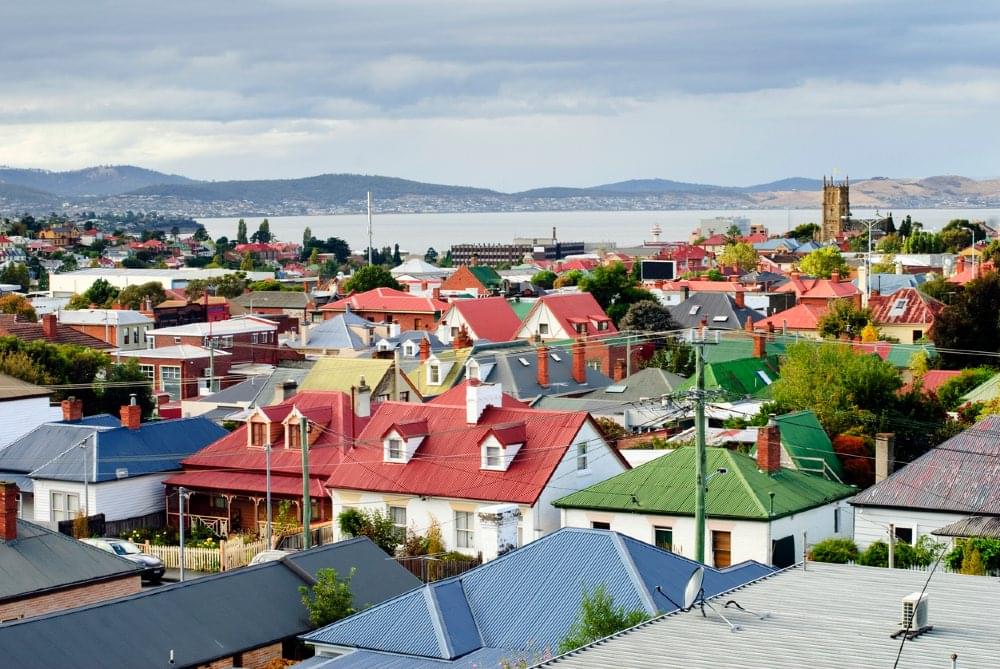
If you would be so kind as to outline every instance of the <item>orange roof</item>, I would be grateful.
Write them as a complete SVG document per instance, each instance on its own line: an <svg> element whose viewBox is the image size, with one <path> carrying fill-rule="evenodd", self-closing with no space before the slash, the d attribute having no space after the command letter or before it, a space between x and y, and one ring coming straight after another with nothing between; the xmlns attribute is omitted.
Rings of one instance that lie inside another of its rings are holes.
<svg viewBox="0 0 1000 669"><path fill-rule="evenodd" d="M681 291L686 285L690 292L744 292L748 289L738 282L730 281L690 280L681 280L679 281L665 281L657 287L665 291Z"/></svg>
<svg viewBox="0 0 1000 669"><path fill-rule="evenodd" d="M930 394L936 394L940 387L947 381L960 375L963 370L928 370L921 379L921 385L924 392ZM904 385L900 390L900 394L908 392L912 389L913 383L911 382Z"/></svg>
<svg viewBox="0 0 1000 669"><path fill-rule="evenodd" d="M901 325L912 324L932 324L938 313L946 306L941 302L924 294L914 288L901 288L888 295L872 295L869 299L869 307L872 311L873 321L877 324Z"/></svg>
<svg viewBox="0 0 1000 669"><path fill-rule="evenodd" d="M781 312L776 313L769 317L758 321L754 325L754 329L758 330L762 329L767 330L769 326L775 331L780 331L784 328L796 330L817 330L819 321L828 311L828 307L804 303Z"/></svg>
<svg viewBox="0 0 1000 669"><path fill-rule="evenodd" d="M811 278L803 278L793 274L787 283L776 289L776 292L795 292L797 298L817 298L836 299L860 295L860 291L853 283L845 281L835 281L831 279Z"/></svg>
<svg viewBox="0 0 1000 669"><path fill-rule="evenodd" d="M444 312L448 307L447 303L430 297L415 295L390 288L381 287L358 294L354 294L323 306L319 310L334 311L344 311L348 308L353 311L372 311L394 313L423 313Z"/></svg>

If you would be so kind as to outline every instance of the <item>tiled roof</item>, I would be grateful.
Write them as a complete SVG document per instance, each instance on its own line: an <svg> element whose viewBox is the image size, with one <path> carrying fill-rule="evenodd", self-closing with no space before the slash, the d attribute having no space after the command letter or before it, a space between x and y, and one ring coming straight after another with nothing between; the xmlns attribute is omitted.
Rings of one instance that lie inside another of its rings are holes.
<svg viewBox="0 0 1000 669"><path fill-rule="evenodd" d="M352 295L322 306L319 310L328 311L344 311L348 308L355 311L381 311L389 313L431 313L442 312L447 309L447 303L440 300L436 300L431 297L415 295L389 288L381 287L362 293Z"/></svg>
<svg viewBox="0 0 1000 669"><path fill-rule="evenodd" d="M476 425L467 425L465 406L385 402L380 405L359 437L358 445L347 452L342 463L332 473L326 483L326 487L529 504L535 503L568 448L588 418L586 413L556 413L528 409L487 407ZM481 470L480 447L483 437L495 426L518 421L525 421L526 440L506 471ZM422 441L412 459L405 464L383 462L382 437L392 425L409 420L426 420L428 434Z"/></svg>
<svg viewBox="0 0 1000 669"><path fill-rule="evenodd" d="M490 297L488 298L461 300L453 302L449 311L454 310L459 313L468 325L470 331L470 335L478 339L483 339L494 342L504 342L512 340L520 327L521 321L504 297Z"/></svg>
<svg viewBox="0 0 1000 669"><path fill-rule="evenodd" d="M916 288L902 288L888 295L872 295L869 299L868 307L872 312L872 321L878 325L921 325L933 323L936 317L945 306L942 302L924 294Z"/></svg>
<svg viewBox="0 0 1000 669"><path fill-rule="evenodd" d="M793 274L787 283L777 288L775 292L794 292L798 299L809 298L837 299L860 295L861 291L850 281L835 281L828 279L805 277Z"/></svg>
<svg viewBox="0 0 1000 669"><path fill-rule="evenodd" d="M551 314L562 326L567 333L574 333L573 318L587 321L596 318L608 320L607 316L596 300L590 293L584 292L553 294L541 297L534 304L532 310L524 320L525 322L535 310L547 308ZM609 333L618 332L613 322L608 321L608 329L602 332Z"/></svg>
<svg viewBox="0 0 1000 669"><path fill-rule="evenodd" d="M687 287L691 293L707 292L718 293L729 293L746 292L746 287L739 283L731 281L717 281L690 279L682 279L684 280L666 281L656 287L664 291L680 291Z"/></svg>
<svg viewBox="0 0 1000 669"><path fill-rule="evenodd" d="M801 303L789 309L775 313L768 317L758 321L754 325L754 330L767 330L769 326L775 332L780 332L786 328L794 330L818 330L819 322L829 309L827 305L819 305L808 303Z"/></svg>
<svg viewBox="0 0 1000 669"><path fill-rule="evenodd" d="M885 479L857 495L852 501L854 505L928 510L971 514L1000 515L1000 416L991 415L934 448Z"/></svg>
<svg viewBox="0 0 1000 669"><path fill-rule="evenodd" d="M15 315L0 314L0 336L7 335L16 337L23 341L43 341L55 344L69 344L101 350L111 350L117 348L101 339L76 330L70 326L57 323L55 337L50 339L45 336L42 323L18 321Z"/></svg>
<svg viewBox="0 0 1000 669"><path fill-rule="evenodd" d="M708 517L747 520L772 520L811 509L852 495L855 488L790 469L783 469L772 475L759 471L755 458L722 448L707 448L708 472L725 467L729 473L714 478L705 498ZM690 482L694 480L695 448L682 446L674 452L594 485L556 500L553 504L561 508L579 508L645 514L693 516L695 511L695 491ZM775 495L771 514L769 495L772 491Z"/></svg>

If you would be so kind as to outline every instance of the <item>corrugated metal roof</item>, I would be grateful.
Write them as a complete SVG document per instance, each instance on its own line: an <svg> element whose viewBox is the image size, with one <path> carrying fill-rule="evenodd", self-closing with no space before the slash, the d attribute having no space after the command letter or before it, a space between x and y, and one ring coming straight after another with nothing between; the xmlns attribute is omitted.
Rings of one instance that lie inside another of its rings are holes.
<svg viewBox="0 0 1000 669"><path fill-rule="evenodd" d="M779 365L776 357L770 355L764 359L752 357L705 364L705 389L723 389L735 397L770 397L770 384L779 378ZM693 375L678 387L678 391L691 390L695 385L695 379Z"/></svg>
<svg viewBox="0 0 1000 669"><path fill-rule="evenodd" d="M703 319L708 319L707 328L717 330L743 330L747 319L755 323L764 317L753 309L738 306L734 298L727 293L709 293L695 293L678 304L668 308L675 321L683 328L692 328L699 327ZM736 284L727 284L733 286L733 291L741 291L743 287Z"/></svg>
<svg viewBox="0 0 1000 669"><path fill-rule="evenodd" d="M649 367L633 373L615 385L620 387L624 385L624 390L620 392L609 392L610 386L592 391L580 396L581 399L608 400L628 403L644 399L655 398L671 393L685 381L683 377L655 367Z"/></svg>
<svg viewBox="0 0 1000 669"><path fill-rule="evenodd" d="M775 418L780 431L781 444L800 470L817 470L818 464L814 458L821 458L827 467L838 477L843 477L842 462L834 450L831 440L813 412L806 410L784 414ZM755 449L751 454L755 456Z"/></svg>
<svg viewBox="0 0 1000 669"><path fill-rule="evenodd" d="M575 331L571 321L572 318L582 319L588 321L596 317L607 318L606 314L592 294L585 292L574 292L572 293L557 293L546 295L535 301L529 314L536 310L547 308L552 317L559 322L565 332L571 333ZM613 333L618 331L613 322L608 322L608 329L602 333ZM596 328L591 328L590 334L597 334ZM527 321L528 315L522 321Z"/></svg>
<svg viewBox="0 0 1000 669"><path fill-rule="evenodd" d="M504 342L512 340L520 326L521 320L504 297L491 297L478 299L460 300L452 304L451 309L457 311L468 325L471 335L477 339L483 339L494 342ZM442 320L447 322L447 311L445 316Z"/></svg>
<svg viewBox="0 0 1000 669"><path fill-rule="evenodd" d="M943 303L911 287L897 289L889 295L872 295L869 299L868 306L872 313L872 321L877 325L921 325L932 324L937 315L945 307Z"/></svg>
<svg viewBox="0 0 1000 669"><path fill-rule="evenodd" d="M230 300L231 304L246 308L272 308L295 309L305 309L309 303L309 298L307 294L299 289L292 291L256 291L242 294Z"/></svg>
<svg viewBox="0 0 1000 669"><path fill-rule="evenodd" d="M991 415L924 454L889 477L857 495L851 501L855 506L867 506L922 509L977 514L1000 515L1000 416Z"/></svg>
<svg viewBox="0 0 1000 669"><path fill-rule="evenodd" d="M426 296L415 295L390 288L381 287L346 297L340 300L326 304L319 309L323 311L344 311L348 309L365 312L380 311L399 313L431 313L442 312L447 309L448 303Z"/></svg>
<svg viewBox="0 0 1000 669"><path fill-rule="evenodd" d="M52 390L23 381L5 374L0 374L0 401L24 399L35 397L45 397L50 396L53 392Z"/></svg>
<svg viewBox="0 0 1000 669"><path fill-rule="evenodd" d="M966 518L933 531L931 533L938 536L959 537L977 537L1000 538L1000 517L989 517L975 516Z"/></svg>
<svg viewBox="0 0 1000 669"><path fill-rule="evenodd" d="M766 619L728 607L722 613L741 628L734 633L716 612L706 609L706 619L698 607L689 612L671 614L537 666L585 669L624 667L631 669L761 669L786 669L848 667L855 669L885 669L893 666L901 643L889 635L899 630L902 597L922 589L928 576L925 572L817 563L809 563L807 570L794 567L719 597L713 603L719 609L731 599L749 611L770 614ZM950 656L955 652L959 667L995 667L1000 653L1000 642L995 617L987 613L994 609L999 590L995 579L938 572L929 585L929 622L935 628L903 646L900 667L919 668L951 667Z"/></svg>
<svg viewBox="0 0 1000 669"><path fill-rule="evenodd" d="M985 382L974 388L961 397L964 402L987 402L1000 396L1000 374L997 374Z"/></svg>
<svg viewBox="0 0 1000 669"><path fill-rule="evenodd" d="M394 362L389 359L355 359L323 358L316 361L313 367L303 380L300 387L304 391L334 391L350 393L352 387L358 386L362 376L370 388L376 388L390 371Z"/></svg>
<svg viewBox="0 0 1000 669"><path fill-rule="evenodd" d="M760 472L754 458L723 448L707 448L708 471L726 467L729 473L713 479L706 496L706 509L709 517L749 520L765 520L783 517L848 497L854 492L854 488L785 468L772 476ZM681 447L667 458L657 458L645 464L557 500L552 504L562 508L581 508L647 514L678 515L694 515L695 489L693 485L695 464L695 448ZM769 492L775 492L773 516L770 512Z"/></svg>

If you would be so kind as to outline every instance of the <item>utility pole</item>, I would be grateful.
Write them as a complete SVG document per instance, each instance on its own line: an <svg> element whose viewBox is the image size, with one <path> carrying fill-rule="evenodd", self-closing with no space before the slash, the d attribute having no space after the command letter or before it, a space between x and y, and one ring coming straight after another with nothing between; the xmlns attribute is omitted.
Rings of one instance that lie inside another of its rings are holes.
<svg viewBox="0 0 1000 669"><path fill-rule="evenodd" d="M372 196L370 190L367 193L367 209L368 231L368 239L369 243L368 250L368 264L373 265L372 258L373 260L372 251L373 240L372 227Z"/></svg>
<svg viewBox="0 0 1000 669"><path fill-rule="evenodd" d="M87 453L87 437L79 445L83 452L83 494L84 498L83 507L83 513L85 517L89 518L89 473ZM96 432L92 436L96 441Z"/></svg>
<svg viewBox="0 0 1000 669"><path fill-rule="evenodd" d="M268 442L265 446L266 482L266 545L268 550L273 549L272 538L272 519L271 496L271 446Z"/></svg>
<svg viewBox="0 0 1000 669"><path fill-rule="evenodd" d="M208 323L208 344L210 355L209 380L209 394L213 393L215 389L214 356L215 344L212 335L212 322L209 315L209 286L205 287L205 316ZM183 389L179 392L183 395Z"/></svg>
<svg viewBox="0 0 1000 669"><path fill-rule="evenodd" d="M303 550L311 548L311 501L309 476L308 443L308 419L304 416L300 416L300 440L302 456L303 482L303 502L302 517L304 532Z"/></svg>
<svg viewBox="0 0 1000 669"><path fill-rule="evenodd" d="M696 387L695 410L696 436L696 459L695 466L696 490L695 507L696 523L695 527L696 537L696 550L695 559L702 564L705 560L705 504L706 484L705 480L707 465L705 427L705 407L704 392L705 388L703 339L704 335L702 330L702 342L695 344L696 366Z"/></svg>
<svg viewBox="0 0 1000 669"><path fill-rule="evenodd" d="M186 489L182 486L178 488L179 516L179 581L183 583L185 576L184 556L185 534L184 501L186 498Z"/></svg>

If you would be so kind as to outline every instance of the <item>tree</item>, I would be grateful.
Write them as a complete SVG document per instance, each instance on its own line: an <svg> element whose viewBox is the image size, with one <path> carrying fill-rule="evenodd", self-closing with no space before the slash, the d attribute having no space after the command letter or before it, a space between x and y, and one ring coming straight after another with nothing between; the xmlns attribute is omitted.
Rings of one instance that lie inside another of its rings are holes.
<svg viewBox="0 0 1000 669"><path fill-rule="evenodd" d="M727 244L728 245L736 244L742 235L741 231L738 225L734 223L735 224L730 225L726 232L724 236Z"/></svg>
<svg viewBox="0 0 1000 669"><path fill-rule="evenodd" d="M531 279L532 284L540 288L547 290L553 288L554 283L558 277L555 273L549 270L543 270L533 275Z"/></svg>
<svg viewBox="0 0 1000 669"><path fill-rule="evenodd" d="M241 218L238 222L237 232L236 239L236 244L248 244L247 230L247 226L245 220Z"/></svg>
<svg viewBox="0 0 1000 669"><path fill-rule="evenodd" d="M858 557L858 551L857 547L851 539L839 538L830 538L819 542L811 547L808 559L819 562L842 564L856 561Z"/></svg>
<svg viewBox="0 0 1000 669"><path fill-rule="evenodd" d="M670 311L654 300L643 300L629 305L628 310L619 323L619 328L624 331L657 332L663 332L675 330L679 327L672 317Z"/></svg>
<svg viewBox="0 0 1000 669"><path fill-rule="evenodd" d="M611 443L617 442L618 439L626 435L627 432L623 426L612 418L605 416L594 417L594 419L603 438L607 441Z"/></svg>
<svg viewBox="0 0 1000 669"><path fill-rule="evenodd" d="M7 314L12 314L16 316L17 320L32 322L37 322L37 315L34 308L27 298L21 295L11 293L0 297L0 313Z"/></svg>
<svg viewBox="0 0 1000 669"><path fill-rule="evenodd" d="M248 281L244 272L240 271L226 274L220 277L214 277L210 279L191 279L185 289L185 293L189 302L198 302L208 289L214 289L214 294L228 298L234 298L242 294L247 287Z"/></svg>
<svg viewBox="0 0 1000 669"><path fill-rule="evenodd" d="M665 340L664 346L655 352L645 364L645 367L654 367L683 376L691 376L695 370L695 354L693 348L681 339L670 337Z"/></svg>
<svg viewBox="0 0 1000 669"><path fill-rule="evenodd" d="M310 243L313 239L313 235L310 227L306 226L303 231L303 239L302 243L303 249L309 248Z"/></svg>
<svg viewBox="0 0 1000 669"><path fill-rule="evenodd" d="M251 236L250 241L257 243L269 243L273 238L272 233L271 235L268 219L265 218L260 224L257 231Z"/></svg>
<svg viewBox="0 0 1000 669"><path fill-rule="evenodd" d="M209 240L210 238L204 226L199 225L193 234L192 237L193 240L199 242L204 242Z"/></svg>
<svg viewBox="0 0 1000 669"><path fill-rule="evenodd" d="M806 224L801 224L788 233L787 237L794 239L800 242L806 242L812 240L820 230L820 226L815 223L804 223Z"/></svg>
<svg viewBox="0 0 1000 669"><path fill-rule="evenodd" d="M751 244L742 242L728 244L724 247L723 251L717 260L720 265L736 267L744 271L748 271L756 268L758 261L758 254Z"/></svg>
<svg viewBox="0 0 1000 669"><path fill-rule="evenodd" d="M914 230L912 234L903 241L902 248L902 252L907 253L943 253L946 249L945 244L939 235L932 233L918 230Z"/></svg>
<svg viewBox="0 0 1000 669"><path fill-rule="evenodd" d="M829 279L835 271L845 276L849 271L849 267L837 247L826 246L811 252L801 260L799 268L802 273L812 276Z"/></svg>
<svg viewBox="0 0 1000 669"><path fill-rule="evenodd" d="M141 284L134 284L126 287L119 294L117 300L119 304L126 308L138 311L144 309L147 297L151 306L155 306L166 300L166 294L161 283L153 281Z"/></svg>
<svg viewBox="0 0 1000 669"><path fill-rule="evenodd" d="M399 266L402 262L400 251L398 242L393 247L392 261L394 266Z"/></svg>
<svg viewBox="0 0 1000 669"><path fill-rule="evenodd" d="M124 363L111 365L106 374L106 381L99 385L97 396L100 403L101 411L114 415L118 414L121 407L130 403L131 395L135 394L137 403L141 408L143 417L147 418L152 415L155 405L150 382L148 378L140 368L137 360L133 358Z"/></svg>
<svg viewBox="0 0 1000 669"><path fill-rule="evenodd" d="M315 266L319 264L319 254L318 249L312 248L309 256L307 262L307 266Z"/></svg>
<svg viewBox="0 0 1000 669"><path fill-rule="evenodd" d="M344 289L349 292L365 292L380 287L386 287L401 290L401 286L394 278L388 270L379 265L366 265L357 269L351 276L345 284Z"/></svg>
<svg viewBox="0 0 1000 669"><path fill-rule="evenodd" d="M244 253L240 263L239 269L242 271L252 271L254 268L254 262L251 253L248 252Z"/></svg>
<svg viewBox="0 0 1000 669"><path fill-rule="evenodd" d="M379 509L361 510L350 508L341 512L338 517L338 522L341 532L356 537L364 536L370 539L384 551L390 555L394 555L397 548L404 538L389 514Z"/></svg>
<svg viewBox="0 0 1000 669"><path fill-rule="evenodd" d="M826 313L820 319L818 323L818 330L823 337L832 338L837 338L845 334L852 339L860 336L862 331L871 320L872 316L870 309L858 307L851 299L839 299L832 301Z"/></svg>
<svg viewBox="0 0 1000 669"><path fill-rule="evenodd" d="M586 275L582 270L574 269L560 274L553 282L552 287L557 288L570 287L579 285L580 280Z"/></svg>
<svg viewBox="0 0 1000 669"><path fill-rule="evenodd" d="M644 300L655 301L655 297L648 291L638 287L629 274L623 263L615 262L609 265L596 266L590 274L581 278L578 285L582 291L591 293L610 318L617 324L625 314L631 304Z"/></svg>
<svg viewBox="0 0 1000 669"><path fill-rule="evenodd" d="M5 266L0 274L0 283L19 285L22 291L27 291L30 287L31 278L27 265L20 263L12 263Z"/></svg>
<svg viewBox="0 0 1000 669"><path fill-rule="evenodd" d="M299 591L302 597L303 604L308 611L311 624L315 627L323 627L355 613L351 588L351 581L357 569L353 567L345 578L340 577L334 568L323 568L318 570L316 576L316 582L312 587L300 586Z"/></svg>
<svg viewBox="0 0 1000 669"><path fill-rule="evenodd" d="M945 279L943 275L935 275L918 286L918 290L927 295L947 304L951 302L952 296L960 290L960 287L950 283Z"/></svg>
<svg viewBox="0 0 1000 669"><path fill-rule="evenodd" d="M82 295L88 300L88 304L95 304L99 307L110 307L119 295L119 289L113 286L105 279L99 277Z"/></svg>
<svg viewBox="0 0 1000 669"><path fill-rule="evenodd" d="M438 252L432 247L428 247L427 251L426 251L424 256L424 260L429 263L436 263L438 256Z"/></svg>
<svg viewBox="0 0 1000 669"><path fill-rule="evenodd" d="M898 228L898 234L901 238L905 238L909 237L912 233L912 220L910 215L907 215L900 224Z"/></svg>
<svg viewBox="0 0 1000 669"><path fill-rule="evenodd" d="M559 653L565 653L639 624L649 618L647 612L641 609L628 610L624 607L615 607L613 598L607 591L606 585L600 584L591 593L583 591L579 612L576 619L566 635L559 643Z"/></svg>
<svg viewBox="0 0 1000 669"><path fill-rule="evenodd" d="M950 411L954 411L963 403L962 396L999 373L997 369L986 366L964 369L958 376L948 379L938 389L936 394L944 407Z"/></svg>
<svg viewBox="0 0 1000 669"><path fill-rule="evenodd" d="M987 355L980 356L950 353L946 349L981 351L994 353L1000 351L1000 323L995 316L1000 299L1000 274L994 271L968 282L962 290L956 294L952 303L945 306L936 318L929 336L941 351L942 361L950 368L962 368L971 365L985 365L994 362L994 357ZM995 314L987 318L986 314Z"/></svg>

